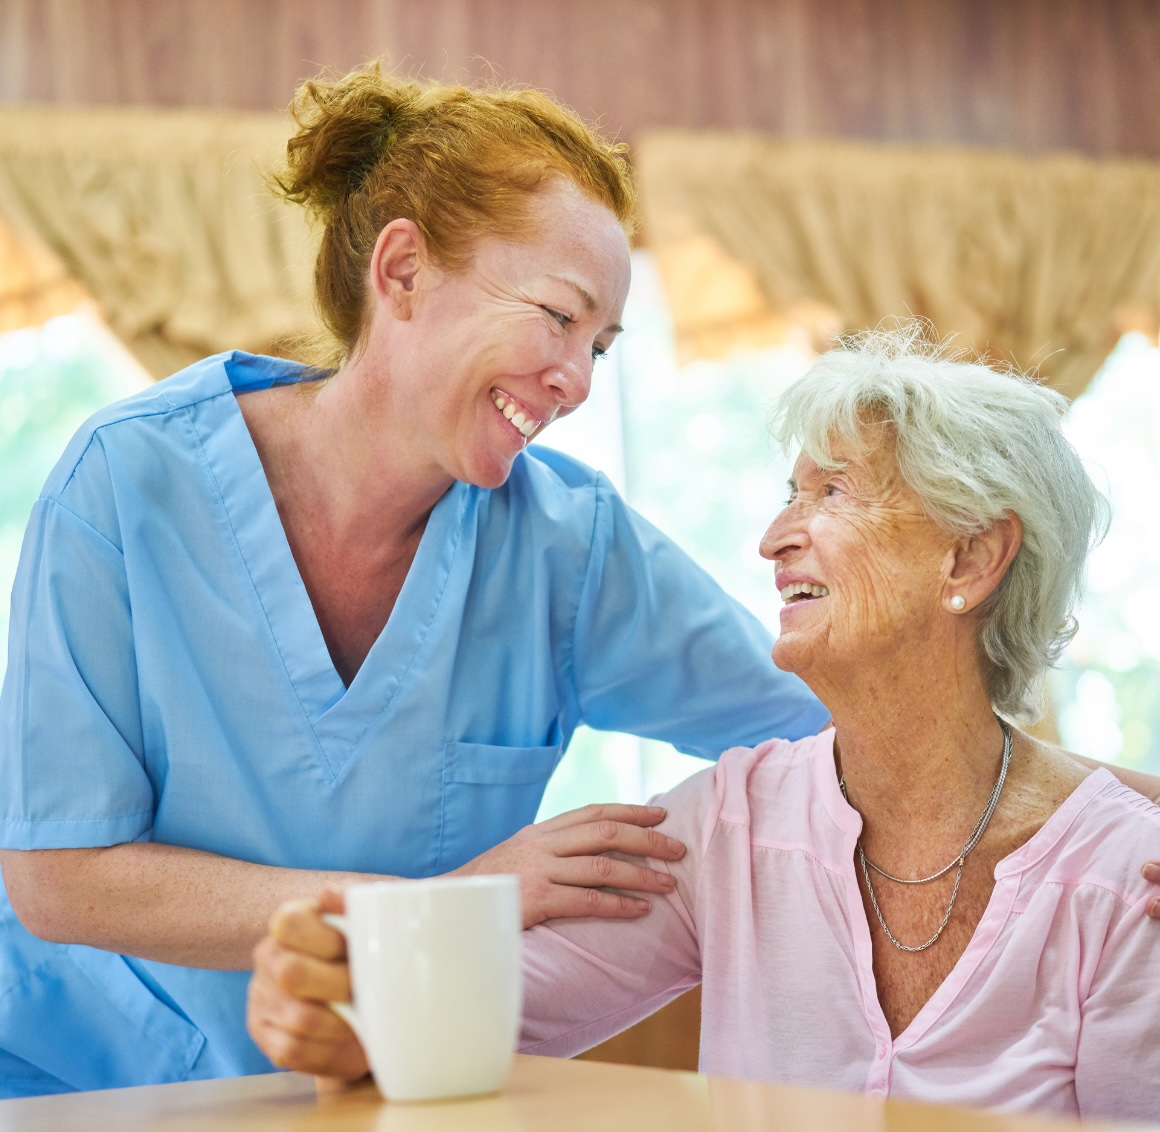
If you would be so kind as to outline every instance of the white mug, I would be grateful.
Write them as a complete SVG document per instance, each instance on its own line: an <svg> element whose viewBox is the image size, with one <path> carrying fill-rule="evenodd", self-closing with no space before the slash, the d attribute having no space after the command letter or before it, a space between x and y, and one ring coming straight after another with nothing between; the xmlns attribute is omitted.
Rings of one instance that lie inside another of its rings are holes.
<svg viewBox="0 0 1160 1132"><path fill-rule="evenodd" d="M354 1004L330 1004L355 1031L365 1049L378 1089L391 1100L418 1100L496 1092L504 1081L518 1037L522 999L520 939L522 923L517 875L494 875L392 881L353 885L345 890L346 915L324 917L347 938Z"/></svg>

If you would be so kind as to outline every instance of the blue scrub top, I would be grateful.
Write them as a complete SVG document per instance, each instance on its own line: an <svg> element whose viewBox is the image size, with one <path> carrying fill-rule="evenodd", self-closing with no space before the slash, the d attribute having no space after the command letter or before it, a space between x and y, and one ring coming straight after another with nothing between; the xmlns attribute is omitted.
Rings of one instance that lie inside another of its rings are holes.
<svg viewBox="0 0 1160 1132"><path fill-rule="evenodd" d="M309 371L286 361L235 353L208 359L95 416L74 438L34 507L14 585L7 675L0 698L0 848L45 849L156 841L271 865L423 877L453 869L533 821L549 777L579 723L666 740L688 753L713 759L724 747L815 732L827 715L800 681L773 668L768 631L673 544L626 505L602 475L554 451L534 447L518 456L507 484L491 491L456 482L435 507L389 622L348 688L332 664L234 393L305 379ZM244 1029L247 972L202 971L39 940L22 929L5 895L0 902L0 1096L270 1071Z"/></svg>

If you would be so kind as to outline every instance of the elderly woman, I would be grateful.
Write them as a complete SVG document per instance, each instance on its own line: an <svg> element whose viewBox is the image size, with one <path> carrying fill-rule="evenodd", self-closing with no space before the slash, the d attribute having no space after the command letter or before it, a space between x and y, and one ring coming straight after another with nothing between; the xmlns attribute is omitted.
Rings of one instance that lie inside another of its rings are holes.
<svg viewBox="0 0 1160 1132"><path fill-rule="evenodd" d="M640 916L648 904L598 886L665 894L671 875L598 856L611 846L664 858L684 849L652 828L664 813L638 806L583 810L530 829L548 778L579 724L658 737L703 757L774 734L798 738L823 726L826 714L797 678L770 671L768 634L668 540L629 510L603 477L571 459L526 445L587 398L596 360L616 338L628 284L635 188L622 152L539 92L401 83L372 70L302 88L281 189L322 220L316 299L332 339L322 368L236 353L208 359L92 419L74 439L34 507L14 590L7 675L0 701L0 1097L270 1071L244 1027L249 958L275 908L330 881L482 869L522 875L527 923L562 915Z"/></svg>
<svg viewBox="0 0 1160 1132"><path fill-rule="evenodd" d="M1105 1116L1156 1116L1160 1075L1160 936L1144 921L1151 894L1139 866L1160 841L1160 809L1103 770L1091 771L1010 726L1037 713L1043 676L1070 638L1085 556L1103 521L1104 505L1058 428L1064 399L1029 380L952 360L907 333L871 335L825 355L780 403L781 439L800 448L787 504L761 543L785 603L773 656L779 668L800 675L832 713L833 727L817 737L733 750L659 800L669 811L662 829L688 844L686 857L667 866L678 882L647 917L629 924L571 921L539 926L527 935L525 1051L569 1056L610 1036L696 983L703 983L702 1069L709 1073L990 1107ZM261 950L250 1010L254 1034L293 1052L293 1032L322 1039L321 1013L305 1002L292 1009L283 990L338 997L347 991L342 965L287 960L287 942L325 955L324 927L300 909L288 909ZM343 1065L335 1038L331 1068L362 1069L356 1054Z"/></svg>

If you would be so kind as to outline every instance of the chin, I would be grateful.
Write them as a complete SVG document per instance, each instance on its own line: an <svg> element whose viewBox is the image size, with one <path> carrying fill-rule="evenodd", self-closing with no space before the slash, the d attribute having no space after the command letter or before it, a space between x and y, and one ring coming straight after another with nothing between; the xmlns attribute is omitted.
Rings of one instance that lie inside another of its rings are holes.
<svg viewBox="0 0 1160 1132"><path fill-rule="evenodd" d="M511 473L514 461L504 460L493 460L485 461L479 460L468 463L464 469L463 474L457 477L465 482L477 487L490 490L501 487L506 483Z"/></svg>
<svg viewBox="0 0 1160 1132"><path fill-rule="evenodd" d="M795 634L790 634L776 638L771 654L772 660L776 667L783 671L800 675L804 668L808 667L808 661L807 657L808 649L803 642L794 640Z"/></svg>

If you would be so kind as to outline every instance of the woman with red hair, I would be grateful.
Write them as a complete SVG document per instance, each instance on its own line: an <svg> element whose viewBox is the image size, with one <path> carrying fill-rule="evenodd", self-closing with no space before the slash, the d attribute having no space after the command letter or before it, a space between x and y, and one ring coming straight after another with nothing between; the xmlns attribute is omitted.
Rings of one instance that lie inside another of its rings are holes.
<svg viewBox="0 0 1160 1132"><path fill-rule="evenodd" d="M721 745L816 732L826 714L800 682L771 668L767 631L587 466L529 442L587 398L596 362L616 337L627 292L635 189L624 154L542 93L402 83L370 70L302 88L279 190L322 221L315 292L327 333L314 366L236 353L210 358L99 414L74 439L34 507L14 592L9 665L0 704L0 1097L271 1070L243 1019L251 953L278 904L360 876L427 876L458 870L520 873L528 923L559 915L641 916L645 902L604 888L656 895L673 889L667 872L602 857L610 847L672 860L683 847L653 830L663 812L627 805L590 808L530 828L549 777L579 724L666 739L687 752L714 758Z"/></svg>

